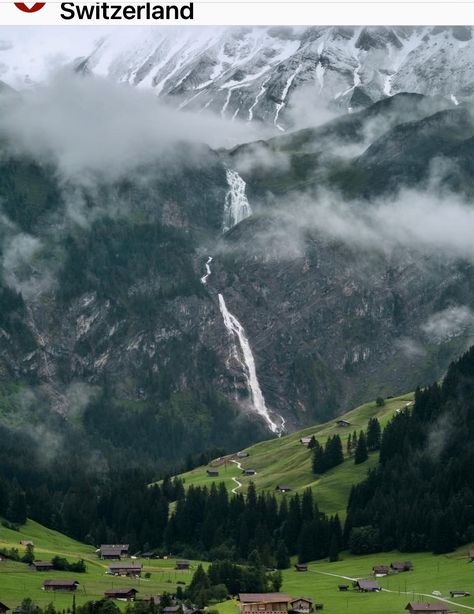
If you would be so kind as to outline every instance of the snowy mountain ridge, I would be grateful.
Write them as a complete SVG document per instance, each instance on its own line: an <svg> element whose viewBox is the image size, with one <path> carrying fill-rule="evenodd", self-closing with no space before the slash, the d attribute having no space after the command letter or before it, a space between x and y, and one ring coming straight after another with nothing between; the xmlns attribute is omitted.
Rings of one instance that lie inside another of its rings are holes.
<svg viewBox="0 0 474 614"><path fill-rule="evenodd" d="M108 77L116 81L151 90L177 108L213 112L229 119L258 120L281 130L311 122L311 114L329 108L336 112L364 107L386 96L404 91L443 96L456 103L471 99L474 94L474 58L473 27L321 27L169 28L91 29L85 34L83 29L72 37L48 37L47 32L29 37L12 29L0 31L0 79L17 88L43 80L50 71L59 66L73 64L78 70Z"/></svg>

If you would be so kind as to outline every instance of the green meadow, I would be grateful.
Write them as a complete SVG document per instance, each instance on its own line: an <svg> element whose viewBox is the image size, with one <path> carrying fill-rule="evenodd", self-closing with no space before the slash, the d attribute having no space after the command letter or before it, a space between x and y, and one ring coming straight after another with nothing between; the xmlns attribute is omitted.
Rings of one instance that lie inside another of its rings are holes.
<svg viewBox="0 0 474 614"><path fill-rule="evenodd" d="M278 484L290 486L293 491L284 497L311 487L321 510L329 514L339 513L342 518L345 514L346 506L351 486L364 478L369 468L377 465L378 453L371 454L367 462L356 466L352 457L346 457L345 462L317 478L312 472L311 461L311 451L299 442L300 438L313 435L323 444L329 436L338 433L341 437L345 454L349 433L366 429L369 418L376 416L383 427L397 411L402 409L414 399L411 393L391 399L387 399L384 406L378 407L375 402L367 403L344 414L341 418L350 422L350 427L337 427L335 420L299 431L283 437L271 439L246 448L249 456L240 460L243 469L254 469L257 474L251 477L244 477L236 464L229 461L218 467L219 476L215 478L209 477L206 472L211 466L202 466L181 475L184 480L185 489L191 485L209 486L213 483L224 482L229 491L236 487L233 477L237 478L242 484L241 492L245 492L252 480L258 490L274 491Z"/></svg>
<svg viewBox="0 0 474 614"><path fill-rule="evenodd" d="M19 532L0 527L0 547L18 548L21 554L26 550L19 544L20 540L29 539L35 544L35 560L49 560L56 555L64 556L71 562L80 558L86 560L87 572L83 574L64 572L38 572L31 570L27 564L11 561L0 561L0 601L13 608L19 604L25 596L30 597L42 607L52 602L57 609L69 609L72 603L72 594L64 592L46 592L41 588L45 579L65 578L77 580L80 584L76 593L76 603L80 604L92 599L99 599L104 596L104 592L113 588L132 587L137 589L140 596L170 592L174 593L179 583L183 586L189 582L198 563L191 562L191 571L175 571L175 559L143 560L142 578L132 579L115 577L105 574L109 563L99 559L93 547L82 544L55 531L46 528L33 521L28 521ZM151 573L150 578L143 577L146 572Z"/></svg>
<svg viewBox="0 0 474 614"><path fill-rule="evenodd" d="M454 553L436 556L425 553L410 554L394 552L363 556L351 556L344 552L340 561L335 563L321 562L309 563L307 572L297 572L293 569L283 571L283 585L281 590L293 597L305 596L312 598L314 603L323 603L325 614L340 614L345 612L353 614L403 614L405 607L409 601L437 601L431 594L436 590L449 601L450 611L467 612L474 609L474 565L467 560L467 546ZM352 579L373 579L371 572L373 566L379 564L389 564L395 561L402 561L410 559L414 566L413 571L376 579L384 590L378 593L360 593L352 588ZM220 614L238 614L238 605L236 600L217 605ZM473 596L450 599L449 590L466 590ZM338 584L347 584L351 587L346 593L338 590Z"/></svg>
<svg viewBox="0 0 474 614"><path fill-rule="evenodd" d="M363 556L352 556L342 552L340 561L333 563L325 561L309 563L307 572L296 572L293 568L283 571L283 591L294 597L305 596L324 605L324 612L335 614L346 612L357 614L402 614L408 601L436 601L431 592L438 591L448 600L451 611L465 612L474 610L474 565L468 561L467 553L472 544L450 554L435 556L428 553L402 554L395 552ZM56 553L71 560L85 558L88 573L80 574L61 572L34 572L26 564L9 561L0 561L0 601L12 608L18 605L24 597L30 597L42 607L52 602L57 609L70 609L73 596L69 593L47 593L42 590L43 580L51 578L65 578L76 579L81 583L75 595L77 604L93 599L100 599L108 589L123 587L134 587L139 591L138 597L175 591L178 585L185 586L190 580L198 562L194 560L190 571L175 571L175 559L144 561L144 573L150 572L151 578L129 579L106 576L107 561L98 560L94 548L80 543L29 520L19 532L0 528L0 547L25 549L18 544L21 539L31 539L35 544L35 551L37 560L50 560ZM414 564L414 570L377 579L383 592L364 594L352 589L352 579L371 578L372 566L408 559ZM238 614L238 604L234 599L213 606L222 614ZM468 590L472 597L450 599L449 590ZM337 586L342 583L350 584L349 592L340 592Z"/></svg>

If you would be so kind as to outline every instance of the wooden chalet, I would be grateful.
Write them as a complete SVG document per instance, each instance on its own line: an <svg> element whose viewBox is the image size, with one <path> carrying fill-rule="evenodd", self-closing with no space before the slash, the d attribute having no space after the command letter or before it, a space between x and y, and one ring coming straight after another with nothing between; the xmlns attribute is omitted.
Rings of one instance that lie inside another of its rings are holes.
<svg viewBox="0 0 474 614"><path fill-rule="evenodd" d="M300 572L304 572L308 571L308 567L307 564L295 564L295 567L296 571Z"/></svg>
<svg viewBox="0 0 474 614"><path fill-rule="evenodd" d="M432 614L446 614L450 609L447 604L439 602L435 603L431 602L412 602L407 604L405 608L411 614L420 614L424 612L429 612Z"/></svg>
<svg viewBox="0 0 474 614"><path fill-rule="evenodd" d="M311 598L305 597L300 597L295 599L290 600L289 604L289 608L291 611L303 614L310 614L313 610L313 602Z"/></svg>
<svg viewBox="0 0 474 614"><path fill-rule="evenodd" d="M252 469L244 469L242 473L243 475L248 476L252 476L256 474L256 470Z"/></svg>
<svg viewBox="0 0 474 614"><path fill-rule="evenodd" d="M125 558L128 556L129 550L129 544L104 544L100 546L98 552L100 558L104 560L120 560L122 557Z"/></svg>
<svg viewBox="0 0 474 614"><path fill-rule="evenodd" d="M142 563L125 563L119 562L117 563L110 563L107 574L108 573L115 576L140 577L142 570Z"/></svg>
<svg viewBox="0 0 474 614"><path fill-rule="evenodd" d="M79 584L79 582L75 580L59 579L51 579L47 580L43 583L43 587L45 591L69 591L71 592L76 591Z"/></svg>
<svg viewBox="0 0 474 614"><path fill-rule="evenodd" d="M307 446L310 444L312 437L313 436L308 436L304 437L301 437L299 441L301 445Z"/></svg>
<svg viewBox="0 0 474 614"><path fill-rule="evenodd" d="M372 568L372 572L375 577L383 577L388 575L390 571L390 567L386 565L377 565Z"/></svg>
<svg viewBox="0 0 474 614"><path fill-rule="evenodd" d="M382 591L377 581L371 580L356 580L355 585L356 589L360 592L377 592Z"/></svg>
<svg viewBox="0 0 474 614"><path fill-rule="evenodd" d="M190 568L190 563L187 561L177 561L175 567L176 570L189 570Z"/></svg>
<svg viewBox="0 0 474 614"><path fill-rule="evenodd" d="M219 471L217 470L212 469L208 469L206 472L209 478L210 477L218 477L219 475Z"/></svg>
<svg viewBox="0 0 474 614"><path fill-rule="evenodd" d="M349 421L342 419L340 419L336 421L336 425L339 427L347 427L351 426L351 423Z"/></svg>
<svg viewBox="0 0 474 614"><path fill-rule="evenodd" d="M291 492L292 490L292 488L287 485L277 485L275 489L277 491L281 493Z"/></svg>
<svg viewBox="0 0 474 614"><path fill-rule="evenodd" d="M5 613L11 609L5 604L1 602L0 603L0 614L7 614Z"/></svg>
<svg viewBox="0 0 474 614"><path fill-rule="evenodd" d="M290 598L287 594L281 593L241 593L238 597L240 604L240 608L241 614L259 613L264 614L279 614L286 613L290 602Z"/></svg>
<svg viewBox="0 0 474 614"><path fill-rule="evenodd" d="M124 588L113 589L109 590L104 593L105 597L111 599L115 599L125 601L134 601L139 590L132 588L122 587Z"/></svg>

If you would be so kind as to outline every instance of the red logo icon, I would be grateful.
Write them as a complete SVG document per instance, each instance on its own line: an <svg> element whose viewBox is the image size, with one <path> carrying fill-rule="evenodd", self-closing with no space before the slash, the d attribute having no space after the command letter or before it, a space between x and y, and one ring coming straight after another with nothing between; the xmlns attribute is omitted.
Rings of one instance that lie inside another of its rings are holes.
<svg viewBox="0 0 474 614"><path fill-rule="evenodd" d="M46 3L44 2L37 2L32 5L33 6L28 6L23 2L14 2L15 6L20 10L27 13L34 13L38 11L44 7Z"/></svg>

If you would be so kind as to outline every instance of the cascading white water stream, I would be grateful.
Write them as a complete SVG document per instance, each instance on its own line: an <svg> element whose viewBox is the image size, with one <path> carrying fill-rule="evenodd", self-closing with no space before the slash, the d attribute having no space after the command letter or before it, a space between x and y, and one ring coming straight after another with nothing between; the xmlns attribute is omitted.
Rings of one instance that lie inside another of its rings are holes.
<svg viewBox="0 0 474 614"><path fill-rule="evenodd" d="M254 357L244 328L233 314L227 308L223 295L218 293L219 308L226 328L233 340L233 356L240 365L247 381L247 386L251 396L251 400L254 411L263 418L271 432L280 435L284 432L285 424L284 418L276 414L279 424L272 419L259 384ZM251 215L252 211L245 193L246 183L235 170L227 169L226 174L229 190L226 194L224 208L223 233L244 219ZM205 264L205 274L199 279L204 286L212 272L210 266L213 259L210 255Z"/></svg>
<svg viewBox="0 0 474 614"><path fill-rule="evenodd" d="M207 284L207 280L211 273L211 270L210 265L213 259L210 255L205 265L206 274L200 278L201 283L205 285Z"/></svg>
<svg viewBox="0 0 474 614"><path fill-rule="evenodd" d="M226 232L235 225L251 215L252 211L248 200L245 193L246 184L237 171L230 169L226 169L226 177L229 189L225 197L223 223L223 232Z"/></svg>
<svg viewBox="0 0 474 614"><path fill-rule="evenodd" d="M237 340L241 351L242 359L240 359L236 350L235 354L241 365L246 378L249 390L251 394L252 404L255 412L265 420L270 430L274 433L281 434L284 424L284 420L282 425L277 425L271 418L265 403L265 400L260 387L257 376L255 362L251 348L243 327L237 319L227 308L223 294L218 294L219 306L223 319L226 328L232 337Z"/></svg>

